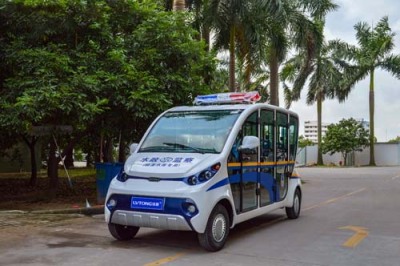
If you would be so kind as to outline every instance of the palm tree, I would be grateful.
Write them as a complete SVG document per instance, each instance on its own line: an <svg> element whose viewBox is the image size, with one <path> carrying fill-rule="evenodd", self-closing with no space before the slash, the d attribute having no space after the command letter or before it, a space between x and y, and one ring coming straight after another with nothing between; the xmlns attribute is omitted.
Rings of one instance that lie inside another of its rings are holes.
<svg viewBox="0 0 400 266"><path fill-rule="evenodd" d="M312 19L322 21L328 12L336 9L337 5L330 0L316 0L312 1L306 0L282 0L275 1L275 5L272 10L278 14L274 16L269 15L268 18L273 18L266 23L271 27L267 27L268 45L268 56L270 72L270 93L271 97L270 102L273 105L279 106L279 66L286 56L287 52L291 46L297 49L302 49L306 56L305 64L309 64L314 55L317 43L322 41L321 31L319 31L318 26L313 23ZM303 70L309 69L307 65Z"/></svg>
<svg viewBox="0 0 400 266"><path fill-rule="evenodd" d="M349 78L344 91L350 90L357 83L369 75L370 80L369 87L369 107L370 129L370 158L369 165L376 166L375 159L374 144L375 140L374 127L375 97L374 98L375 70L378 69L385 70L394 76L400 79L400 56L392 53L394 46L394 34L389 26L388 17L384 16L375 27L370 27L366 22L359 22L354 27L356 31L356 38L358 42L358 46L346 45L337 41L336 46L339 54L346 57L340 63L347 68L346 74Z"/></svg>
<svg viewBox="0 0 400 266"><path fill-rule="evenodd" d="M311 105L317 102L318 151L317 164L323 166L322 149L322 104L325 99L332 99L337 97L339 102L344 100L349 92L340 88L344 82L342 67L337 62L335 46L336 42L325 43L323 40L314 44L315 49L313 53L314 56L310 58L304 50L306 47L299 49L297 54L286 63L281 73L283 80L293 82L293 88L290 90L288 86L284 83L285 98L286 102L286 107L289 108L292 102L299 100L301 91L304 86L305 82L309 79L307 99L307 104ZM319 25L321 33L323 31L324 21L315 22Z"/></svg>
<svg viewBox="0 0 400 266"><path fill-rule="evenodd" d="M244 4L240 1L222 0L210 0L209 6L206 10L206 23L210 25L215 34L215 45L217 49L229 49L229 90L232 92L236 91L236 85L235 72L237 40L244 38L239 38L246 35L245 31L248 25L245 24L246 19L252 16L252 11L256 10L256 7L260 7L259 3L263 2L256 0Z"/></svg>
<svg viewBox="0 0 400 266"><path fill-rule="evenodd" d="M173 0L173 4L172 7L173 11L185 11L186 7L186 1L184 0Z"/></svg>
<svg viewBox="0 0 400 266"><path fill-rule="evenodd" d="M298 1L288 0L269 1L267 0L252 0L247 2L227 0L210 0L209 8L206 11L206 16L215 34L215 46L220 49L229 49L229 88L231 92L236 90L235 66L236 62L236 55L238 55L242 64L245 68L246 78L246 82L250 84L250 77L253 71L265 60L268 53L273 55L271 57L270 72L276 74L271 77L270 83L277 81L279 62L286 53L288 46L288 39L285 30L286 26L283 20L286 14L296 11L296 15L302 18L302 23L297 24L302 27L309 25L303 21L307 18L293 3ZM290 18L296 17L289 15Z"/></svg>
<svg viewBox="0 0 400 266"><path fill-rule="evenodd" d="M187 0L187 2L188 10L194 14L193 25L193 26L199 33L198 37L206 43L206 50L209 51L210 49L210 25L208 25L206 19L205 20L206 15L206 11L209 5L209 0Z"/></svg>
<svg viewBox="0 0 400 266"><path fill-rule="evenodd" d="M301 74L302 68L307 58L301 52L287 62L282 72L282 79L294 82L294 86L291 91L286 84L284 85L285 93L286 107L289 108L292 101L297 101L300 97L300 93L303 86L299 84L300 80L306 81L308 78L300 75L309 75L309 81L307 97L307 104L311 105L317 102L318 151L317 164L323 166L322 149L322 104L325 99L332 99L339 96L339 101L343 100L343 94L338 93L343 73L342 72L340 67L335 63L335 59L332 55L332 47L328 44L323 44L314 59L311 60L308 73Z"/></svg>
<svg viewBox="0 0 400 266"><path fill-rule="evenodd" d="M275 1L263 0L250 0L246 1L232 0L188 0L189 6L194 6L196 10L202 9L203 14L196 17L203 17L202 23L213 30L215 40L214 48L229 50L229 91L237 90L235 72L237 55L241 64L245 68L244 73L245 86L251 83L250 78L259 67L267 60L269 67L271 104L279 105L278 89L279 77L279 65L284 59L292 43L295 47L308 46L306 50L310 59L314 48L312 40L318 39L318 33L309 17L323 16L337 6L330 0L279 0Z"/></svg>

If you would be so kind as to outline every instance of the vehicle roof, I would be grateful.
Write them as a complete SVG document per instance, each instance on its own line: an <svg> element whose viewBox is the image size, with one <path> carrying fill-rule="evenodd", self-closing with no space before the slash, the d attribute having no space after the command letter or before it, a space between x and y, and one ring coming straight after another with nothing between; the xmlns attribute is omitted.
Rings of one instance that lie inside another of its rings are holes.
<svg viewBox="0 0 400 266"><path fill-rule="evenodd" d="M251 109L266 108L268 109L281 111L290 113L290 114L295 116L298 117L297 113L294 112L284 108L275 106L265 103L257 103L253 104L236 104L214 105L204 105L186 106L182 106L174 107L168 110L167 112L174 111L203 111L224 110L242 110Z"/></svg>

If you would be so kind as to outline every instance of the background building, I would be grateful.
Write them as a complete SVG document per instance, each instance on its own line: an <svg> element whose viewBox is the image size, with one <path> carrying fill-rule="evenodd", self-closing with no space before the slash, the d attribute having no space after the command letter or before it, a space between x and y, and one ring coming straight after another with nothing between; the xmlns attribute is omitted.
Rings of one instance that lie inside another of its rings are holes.
<svg viewBox="0 0 400 266"><path fill-rule="evenodd" d="M304 136L305 138L310 140L315 143L319 142L318 141L318 125L317 121L305 121L304 124ZM331 125L328 123L322 123L322 137L326 135L325 134L327 130L328 125Z"/></svg>
<svg viewBox="0 0 400 266"><path fill-rule="evenodd" d="M368 123L370 122L363 119L356 119L357 122L361 123L361 124L365 129L369 130L370 123Z"/></svg>

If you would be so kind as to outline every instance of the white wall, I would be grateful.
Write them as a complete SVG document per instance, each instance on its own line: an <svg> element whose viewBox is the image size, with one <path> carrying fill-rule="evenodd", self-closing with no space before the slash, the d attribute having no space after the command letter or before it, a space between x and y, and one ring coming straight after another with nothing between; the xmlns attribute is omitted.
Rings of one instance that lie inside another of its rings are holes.
<svg viewBox="0 0 400 266"><path fill-rule="evenodd" d="M376 143L375 146L375 161L378 166L393 166L400 165L400 144ZM311 165L316 164L317 160L317 145L315 145L300 149L299 147L296 162L299 165ZM367 165L369 164L369 146L361 152L355 152L354 157L354 163L356 166ZM323 155L323 160L325 165L334 164L339 165L339 162L344 160L343 159L340 153L336 153L332 155L326 154Z"/></svg>

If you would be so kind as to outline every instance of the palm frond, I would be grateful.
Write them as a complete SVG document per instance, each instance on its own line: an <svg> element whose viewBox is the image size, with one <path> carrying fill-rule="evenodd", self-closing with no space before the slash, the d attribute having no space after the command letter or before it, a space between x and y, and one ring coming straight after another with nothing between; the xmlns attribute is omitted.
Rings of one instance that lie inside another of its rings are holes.
<svg viewBox="0 0 400 266"><path fill-rule="evenodd" d="M372 31L370 26L365 22L358 22L354 27L356 31L356 38L358 41L359 46L364 47L368 47L370 42L371 34Z"/></svg>
<svg viewBox="0 0 400 266"><path fill-rule="evenodd" d="M378 62L377 66L389 72L393 75L400 79L400 55L395 55L391 54L382 61L380 62Z"/></svg>
<svg viewBox="0 0 400 266"><path fill-rule="evenodd" d="M311 16L314 18L320 19L325 17L329 12L336 10L339 6L331 1L332 0L317 0L319 1L313 0L301 0L301 1L306 8L306 9L310 11Z"/></svg>
<svg viewBox="0 0 400 266"><path fill-rule="evenodd" d="M293 101L292 96L292 92L289 87L285 82L283 82L284 98L285 104L285 108L289 109Z"/></svg>

